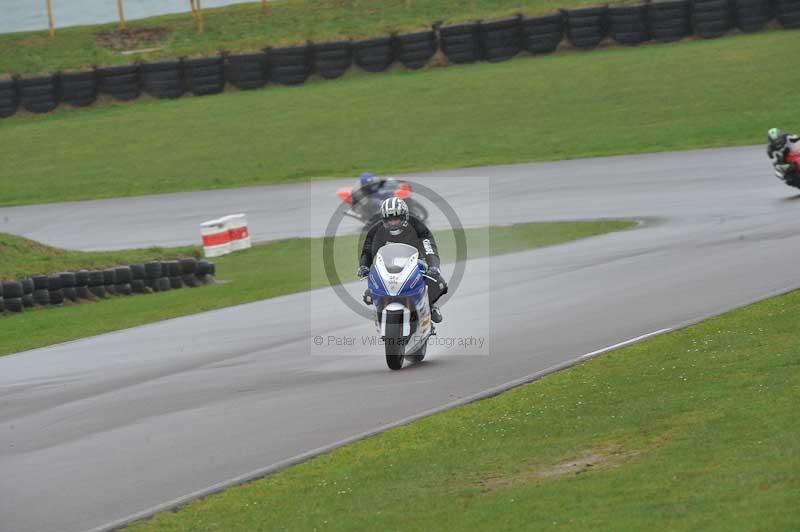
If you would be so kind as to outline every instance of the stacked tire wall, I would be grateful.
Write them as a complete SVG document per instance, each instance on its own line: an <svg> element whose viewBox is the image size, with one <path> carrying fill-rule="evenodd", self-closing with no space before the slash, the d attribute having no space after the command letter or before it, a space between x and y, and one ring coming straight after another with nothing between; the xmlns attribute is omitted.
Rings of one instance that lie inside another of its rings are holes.
<svg viewBox="0 0 800 532"><path fill-rule="evenodd" d="M636 45L650 40L650 35L647 23L647 5L635 5L633 6L622 6L609 8L607 18L609 30L609 36L614 39L617 43L625 45Z"/></svg>
<svg viewBox="0 0 800 532"><path fill-rule="evenodd" d="M63 272L46 275L35 275L20 281L0 281L0 313L18 313L34 307L59 307L68 302L73 303L102 300L114 296L126 296L165 291L187 287L195 288L215 282L216 266L210 261L185 258L176 260L154 261L143 264L135 264L97 270L82 270L75 272Z"/></svg>
<svg viewBox="0 0 800 532"><path fill-rule="evenodd" d="M692 30L690 15L690 5L688 0L671 0L664 2L658 2L652 3L647 6L647 21L651 37L653 39L660 42L671 42L679 40L691 34Z"/></svg>
<svg viewBox="0 0 800 532"><path fill-rule="evenodd" d="M579 49L588 50L597 47L600 43L607 35L607 25L606 18L608 9L604 7L588 8L565 11L567 23L567 36L571 44Z"/></svg>
<svg viewBox="0 0 800 532"><path fill-rule="evenodd" d="M0 119L12 116L20 109L35 113L49 113L62 103L77 107L91 106L101 95L120 101L133 101L145 93L157 98L174 99L186 94L209 95L223 93L226 84L241 90L259 89L269 84L302 85L315 73L325 80L338 78L354 65L367 72L380 73L398 62L411 70L425 67L439 51L453 64L508 60L523 52L534 55L554 53L565 40L578 50L592 50L609 38L622 45L636 45L650 41L671 42L693 35L708 39L721 37L733 30L752 32L764 29L770 21L776 20L786 29L800 29L800 0L658 0L637 5L620 5L563 10L551 15L536 17L518 16L506 19L444 26L436 25L431 30L355 41L336 41L265 49L260 53L228 54L207 58L170 60L96 68L80 72L66 72L43 76L0 78Z"/></svg>

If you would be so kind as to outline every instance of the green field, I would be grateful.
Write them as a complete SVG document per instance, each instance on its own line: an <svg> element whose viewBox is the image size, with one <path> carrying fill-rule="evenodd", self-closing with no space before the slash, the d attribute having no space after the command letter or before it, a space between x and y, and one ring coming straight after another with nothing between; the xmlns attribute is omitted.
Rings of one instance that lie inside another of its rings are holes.
<svg viewBox="0 0 800 532"><path fill-rule="evenodd" d="M165 512L129 528L133 532L319 530L397 530L410 531L561 530L784 531L800 529L800 426L796 420L800 386L800 337L797 333L800 291L725 314L707 322L608 354L499 396L440 414L343 448L259 480L191 503L176 512Z"/></svg>
<svg viewBox="0 0 800 532"><path fill-rule="evenodd" d="M318 257L322 239L296 239L271 242L215 259L218 284L130 297L115 297L96 303L67 303L61 308L34 309L21 314L0 316L0 356L38 347L177 317L307 290L328 284L327 279L311 269L311 257ZM634 222L622 221L536 223L465 230L469 258L496 255L550 245L629 228ZM125 264L153 257L172 257L192 254L196 248L175 248L87 254L57 250L7 235L0 235L0 250L4 242L11 242L30 251L26 254L6 261L6 255L0 255L0 271L4 277L10 277L11 272L46 273L62 270ZM357 235L336 238L334 259L341 281L355 280L359 251ZM436 236L443 262L453 262L455 255L453 232L437 231Z"/></svg>
<svg viewBox="0 0 800 532"><path fill-rule="evenodd" d="M64 110L45 116L13 118L0 122L0 144L4 149L0 175L0 206L287 182L330 176L354 176L365 170L383 173L617 154L760 143L769 127L790 127L792 119L785 106L766 103L793 100L798 75L775 50L786 50L798 43L800 32L775 31L723 39L603 50L415 72L400 69L381 75L355 74L333 81L174 101L146 101L87 110Z"/></svg>
<svg viewBox="0 0 800 532"><path fill-rule="evenodd" d="M46 31L17 33L0 35L0 73L39 73L162 58L215 55L221 50L232 52L260 50L267 46L301 43L310 40L316 42L387 35L391 33L429 29L434 22L448 23L501 18L519 13L530 15L551 14L562 8L598 5L596 0L410 0L384 0L377 2L370 0L281 0L271 2L271 16L263 16L260 2L204 10L205 32L200 34L189 13L151 18L129 22L128 26L134 33L125 40L105 40L102 35L117 28L116 24L58 29L55 39L50 39ZM123 55L122 50L159 49L145 54ZM39 6L43 11L46 5L42 1ZM140 33L148 29L146 37Z"/></svg>

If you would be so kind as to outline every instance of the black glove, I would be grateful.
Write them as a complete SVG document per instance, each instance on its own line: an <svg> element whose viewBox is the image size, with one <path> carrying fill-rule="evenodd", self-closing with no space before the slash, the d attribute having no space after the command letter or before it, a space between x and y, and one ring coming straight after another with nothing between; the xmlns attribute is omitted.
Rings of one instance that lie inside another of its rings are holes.
<svg viewBox="0 0 800 532"><path fill-rule="evenodd" d="M359 279L363 279L369 275L370 269L368 266L363 265L361 266L360 266L358 270L357 275Z"/></svg>
<svg viewBox="0 0 800 532"><path fill-rule="evenodd" d="M427 276L428 275L435 278L439 278L441 276L441 272L438 266L429 266L426 272Z"/></svg>

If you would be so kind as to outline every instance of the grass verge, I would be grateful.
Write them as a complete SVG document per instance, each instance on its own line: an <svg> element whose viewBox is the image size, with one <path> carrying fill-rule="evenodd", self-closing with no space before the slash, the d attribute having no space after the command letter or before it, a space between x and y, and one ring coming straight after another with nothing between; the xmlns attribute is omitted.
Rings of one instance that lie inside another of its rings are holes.
<svg viewBox="0 0 800 532"><path fill-rule="evenodd" d="M797 75L774 50L792 48L800 33L789 31L775 31L713 40L603 50L414 72L399 69L377 76L359 73L333 81L174 101L150 101L85 110L67 110L44 116L14 118L0 122L0 146L5 147L0 172L0 206L290 182L312 177L356 175L365 170L386 173L569 158L760 143L765 130L788 120L782 107L764 105L765 93L775 101L792 101Z"/></svg>
<svg viewBox="0 0 800 532"><path fill-rule="evenodd" d="M310 264L312 249L321 249L318 239L302 239L296 238L272 242L216 259L218 284L196 289L186 289L132 297L118 297L97 303L66 303L64 307L41 309L10 316L0 321L0 355L12 353L167 319L307 290L327 285L326 279L312 275ZM544 246L629 228L634 224L628 221L534 223L466 230L470 258L507 253ZM358 252L358 235L337 238L334 259L343 282L355 280ZM453 232L436 232L443 262L447 262L455 256ZM126 259L146 256L146 252L133 251L114 254ZM82 263L77 260L58 264L80 269ZM177 254L176 247L164 250L169 257ZM179 248L183 251L193 248Z"/></svg>
<svg viewBox="0 0 800 532"><path fill-rule="evenodd" d="M800 337L796 332L796 317L800 312L800 291L740 309L695 326L608 354L499 396L440 414L343 448L268 477L191 503L176 512L163 512L126 530L136 532L282 530L402 530L406 531L561 530L796 530L800 524L800 475L800 433L796 413L800 375Z"/></svg>
<svg viewBox="0 0 800 532"><path fill-rule="evenodd" d="M0 233L0 280L21 279L36 274L45 274L84 269L99 269L127 264L141 263L152 260L160 260L180 257L201 256L200 247L193 246L166 248L155 247L144 249L104 252L84 252L61 249L48 246L32 240L10 234Z"/></svg>
<svg viewBox="0 0 800 532"><path fill-rule="evenodd" d="M501 18L519 13L533 15L555 13L558 9L598 5L597 0L434 0L383 0L378 3L370 1L304 0L283 0L271 3L271 16L263 17L261 3L248 3L213 9L204 9L205 32L200 34L189 12L128 22L128 32L118 33L116 24L93 25L58 29L54 39L50 39L46 31L0 34L0 73L36 73L130 62L139 59L148 60L186 56L216 55L221 50L236 52L260 50L267 46L301 43L310 40L318 42L352 38L384 36L390 33L429 29L435 21L448 23ZM144 49L155 51L131 56L121 52Z"/></svg>

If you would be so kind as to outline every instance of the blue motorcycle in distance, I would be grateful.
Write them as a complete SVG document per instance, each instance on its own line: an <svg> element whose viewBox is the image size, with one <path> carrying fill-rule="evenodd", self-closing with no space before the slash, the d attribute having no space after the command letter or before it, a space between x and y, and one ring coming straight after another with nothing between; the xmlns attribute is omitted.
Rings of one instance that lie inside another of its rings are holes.
<svg viewBox="0 0 800 532"><path fill-rule="evenodd" d="M373 186L357 188L353 187L342 187L337 190L337 196L351 207L345 214L362 222L367 226L371 226L378 221L381 202L388 198L395 196L405 200L409 208L410 215L423 222L427 220L429 214L426 208L412 197L410 183L390 179L379 181Z"/></svg>
<svg viewBox="0 0 800 532"><path fill-rule="evenodd" d="M384 346L387 365L392 371L401 369L405 360L415 363L421 362L425 357L428 339L433 332L425 276L426 264L419 260L419 252L414 246L398 243L389 243L379 249L368 276L368 287L376 313L376 322L378 333Z"/></svg>

